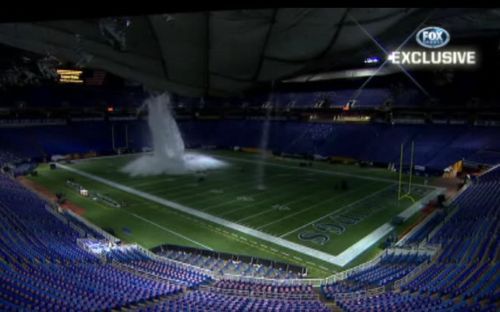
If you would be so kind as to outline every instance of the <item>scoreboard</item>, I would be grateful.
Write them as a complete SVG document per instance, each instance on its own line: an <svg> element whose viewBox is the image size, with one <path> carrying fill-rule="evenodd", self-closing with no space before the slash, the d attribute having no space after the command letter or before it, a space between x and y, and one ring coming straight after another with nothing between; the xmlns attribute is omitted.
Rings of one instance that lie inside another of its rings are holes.
<svg viewBox="0 0 500 312"><path fill-rule="evenodd" d="M62 84L82 84L92 86L101 86L104 82L107 75L105 71L99 70L91 70L69 69L57 69L56 71L58 75L58 82Z"/></svg>

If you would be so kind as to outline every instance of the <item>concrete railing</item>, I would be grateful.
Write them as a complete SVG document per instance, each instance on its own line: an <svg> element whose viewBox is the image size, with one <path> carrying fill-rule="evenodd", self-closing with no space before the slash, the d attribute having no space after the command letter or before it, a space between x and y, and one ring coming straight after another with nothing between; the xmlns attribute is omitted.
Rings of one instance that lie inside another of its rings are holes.
<svg viewBox="0 0 500 312"><path fill-rule="evenodd" d="M442 252L442 248L441 244L428 244L420 247L427 249L431 256L431 261L422 264L418 266L413 270L402 278L396 281L393 285L395 289L400 289L402 285L406 284L412 280L418 275L432 265L432 264Z"/></svg>
<svg viewBox="0 0 500 312"><path fill-rule="evenodd" d="M370 261L364 263L350 269L337 273L334 274L324 279L324 283L322 284L328 284L336 282L342 280L346 279L349 275L353 274L375 265L380 262L381 258L388 253L388 250L386 250L383 252L375 258Z"/></svg>
<svg viewBox="0 0 500 312"><path fill-rule="evenodd" d="M84 218L80 216L72 211L66 209L65 212L73 218L77 220L89 228L103 236L106 240L113 242L121 241L119 239L113 236L92 223L88 221Z"/></svg>
<svg viewBox="0 0 500 312"><path fill-rule="evenodd" d="M215 279L214 273L210 270L200 267L189 264L179 261L158 255L153 253L147 249L139 245L135 244L132 245L138 248L138 249L152 259L161 262L174 265L178 267L187 269L200 273L208 275L213 278Z"/></svg>
<svg viewBox="0 0 500 312"><path fill-rule="evenodd" d="M199 290L208 291L212 293L217 293L234 296L241 296L254 298L271 299L311 300L319 300L319 294L315 293L309 294L301 294L278 292L270 292L255 290L248 290L232 289L222 288L211 286L201 286Z"/></svg>
<svg viewBox="0 0 500 312"><path fill-rule="evenodd" d="M77 239L77 245L84 250L93 255L99 258L99 259L103 264L107 262L107 260L105 254L97 254L92 251L84 242L87 239Z"/></svg>
<svg viewBox="0 0 500 312"><path fill-rule="evenodd" d="M111 263L115 266L127 269L127 270L135 272L138 272L144 275L153 277L157 279L167 281L171 283L180 284L184 285L184 287L186 287L185 282L181 280L174 279L163 276L150 271L145 270L141 268L136 267L122 262L114 261Z"/></svg>
<svg viewBox="0 0 500 312"><path fill-rule="evenodd" d="M439 211L435 210L423 219L418 225L414 227L399 240L396 244L396 246L404 246L406 243L406 241L427 224L427 223L431 221L433 217L439 213Z"/></svg>
<svg viewBox="0 0 500 312"><path fill-rule="evenodd" d="M376 265L379 263L383 256L390 255L412 255L410 254L419 255L426 254L432 257L440 251L439 246L429 245L424 246L415 246L406 248L402 247L391 248L386 250L376 258L370 261L346 271L338 273L331 277L325 279L325 284L330 284L345 279L352 274L354 274L361 271Z"/></svg>
<svg viewBox="0 0 500 312"><path fill-rule="evenodd" d="M319 287L325 280L320 278L314 279L277 279L261 277L249 276L240 275L232 274L220 274L215 276L215 280L230 280L246 282L253 282L266 284L273 285L311 285L315 287Z"/></svg>
<svg viewBox="0 0 500 312"><path fill-rule="evenodd" d="M400 289L402 285L406 284L412 280L418 275L425 270L432 264L429 263L424 263L419 266L418 266L413 270L407 274L402 278L394 282L393 287L396 289Z"/></svg>
<svg viewBox="0 0 500 312"><path fill-rule="evenodd" d="M334 295L335 300L350 299L354 299L362 297L371 296L382 294L385 290L385 286L380 286L382 287L378 287L359 291L353 292L342 293L338 293Z"/></svg>
<svg viewBox="0 0 500 312"><path fill-rule="evenodd" d="M248 281L255 282L272 284L277 285L311 285L315 287L318 287L325 284L330 284L340 280L346 279L349 275L360 271L377 264L381 259L382 256L388 254L389 250L386 250L379 255L379 256L372 260L345 271L334 274L326 278L308 279L277 279L261 277L256 277L232 274L228 274L216 275L215 278L217 280L224 279L242 281Z"/></svg>

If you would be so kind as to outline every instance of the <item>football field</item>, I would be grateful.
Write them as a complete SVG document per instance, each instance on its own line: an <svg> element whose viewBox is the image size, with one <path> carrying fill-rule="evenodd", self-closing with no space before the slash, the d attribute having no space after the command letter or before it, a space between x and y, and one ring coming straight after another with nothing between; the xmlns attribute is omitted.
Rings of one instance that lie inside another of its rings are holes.
<svg viewBox="0 0 500 312"><path fill-rule="evenodd" d="M205 152L229 164L225 168L186 175L163 175L144 177L131 177L119 170L138 155L129 155L82 160L50 170L46 164L38 169L38 175L29 178L54 192L63 192L67 198L85 209L83 216L102 228L113 229L115 235L125 241L136 242L148 248L167 243L255 256L307 266L313 276L327 276L331 273L351 266L360 255L366 255L394 228L389 224L396 215L403 214L409 226L421 200L426 200L437 195L437 189L423 184L423 178L414 177L410 195L398 201L398 174L379 168L363 168L352 165L333 165L315 160L310 166L297 160L268 157L263 160L254 154L228 151ZM92 192L96 192L119 203L118 207L80 196L67 182L68 178ZM402 193L407 193L408 185L402 185Z"/></svg>

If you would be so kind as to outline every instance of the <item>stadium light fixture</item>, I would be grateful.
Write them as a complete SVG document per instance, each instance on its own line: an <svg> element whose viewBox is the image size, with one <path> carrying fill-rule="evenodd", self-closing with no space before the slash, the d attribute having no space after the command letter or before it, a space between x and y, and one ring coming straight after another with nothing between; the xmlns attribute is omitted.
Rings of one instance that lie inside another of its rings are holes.
<svg viewBox="0 0 500 312"><path fill-rule="evenodd" d="M354 18L350 13L349 15L350 19L360 28L363 33L367 35L378 48L384 52L386 56L390 55L388 51ZM355 92L353 98L357 99L362 92L364 88L379 71L390 61L387 57L384 62L380 65L374 75L369 77ZM414 35L425 23L431 16L433 11L409 34L409 35L396 49L395 51L400 51ZM396 64L407 77L426 95L430 98L430 95L416 80L401 64Z"/></svg>
<svg viewBox="0 0 500 312"><path fill-rule="evenodd" d="M367 64L376 64L380 62L382 60L378 57L367 57L369 58L365 58L364 63Z"/></svg>

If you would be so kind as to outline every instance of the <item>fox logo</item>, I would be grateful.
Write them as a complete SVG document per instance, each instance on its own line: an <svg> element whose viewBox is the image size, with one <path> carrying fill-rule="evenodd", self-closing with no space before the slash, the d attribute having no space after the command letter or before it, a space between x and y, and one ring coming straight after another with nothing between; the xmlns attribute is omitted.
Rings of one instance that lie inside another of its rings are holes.
<svg viewBox="0 0 500 312"><path fill-rule="evenodd" d="M426 48L430 48L434 49L444 47L449 43L450 39L450 35L445 29L440 27L433 26L431 27L427 27L420 30L416 35L416 41L422 46Z"/></svg>

